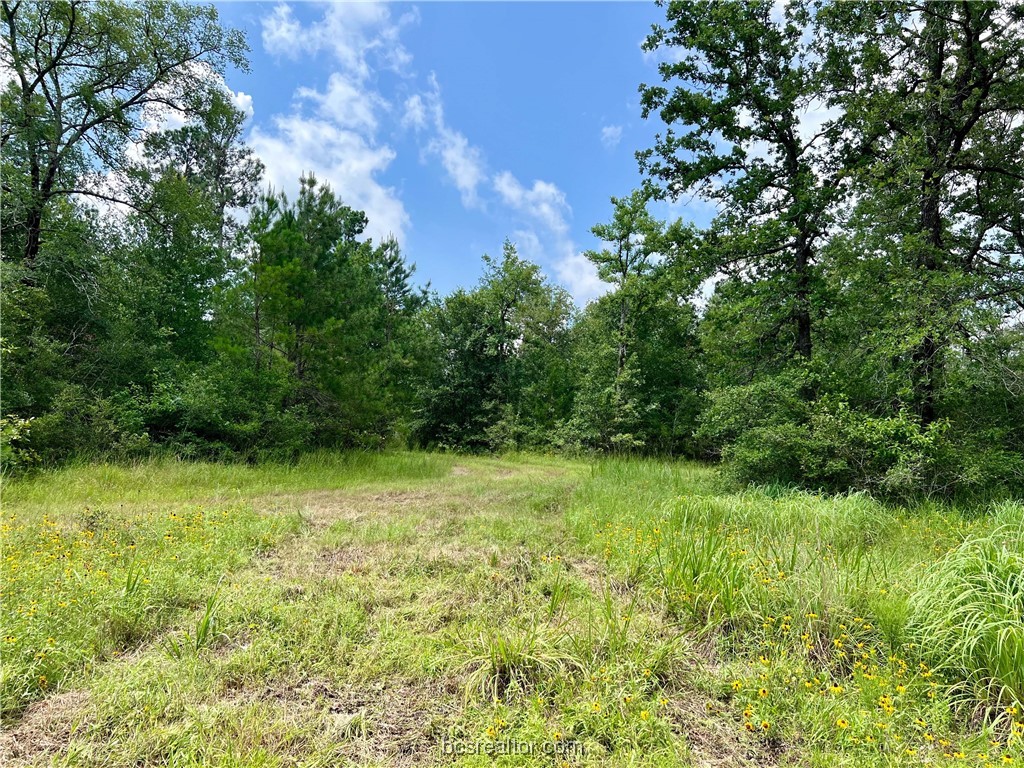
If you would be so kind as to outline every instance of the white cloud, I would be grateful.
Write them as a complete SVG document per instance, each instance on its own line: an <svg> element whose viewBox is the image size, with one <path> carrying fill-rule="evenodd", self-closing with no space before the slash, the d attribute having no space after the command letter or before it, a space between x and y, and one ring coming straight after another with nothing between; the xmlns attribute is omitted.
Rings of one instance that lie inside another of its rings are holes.
<svg viewBox="0 0 1024 768"><path fill-rule="evenodd" d="M412 59L400 41L401 27L416 20L416 14L405 14L395 23L388 8L382 3L345 3L326 6L322 18L306 26L295 18L289 5L278 5L262 19L262 41L267 52L292 58L326 52L336 64L323 90L306 86L296 89L292 114L274 116L269 126L254 127L248 141L266 166L266 183L294 198L302 174L311 172L321 181L328 183L345 204L363 211L369 220L366 234L376 240L392 234L402 241L411 221L395 189L379 180L397 155L391 147L376 140L380 114L390 105L372 83L371 73L381 68L402 71Z"/></svg>
<svg viewBox="0 0 1024 768"><path fill-rule="evenodd" d="M557 278L566 286L578 302L585 303L608 288L598 277L595 268L575 247L571 239L568 219L572 213L564 192L551 182L536 179L530 186L524 186L511 171L505 170L490 177L490 189L498 199L520 222L512 237L524 257L538 263L552 265ZM438 157L448 179L460 192L465 207L482 207L481 195L489 174L481 149L471 143L465 135L451 127L446 121L439 85L435 76L430 74L429 89L405 99L401 122L403 127L429 132L430 137L424 148L424 157Z"/></svg>
<svg viewBox="0 0 1024 768"><path fill-rule="evenodd" d="M486 178L480 149L471 145L463 134L445 127L428 146L428 151L438 155L449 178L459 191L464 205L470 207L478 205L477 187Z"/></svg>
<svg viewBox="0 0 1024 768"><path fill-rule="evenodd" d="M405 73L413 59L400 41L401 28L419 21L418 9L406 12L395 22L385 3L341 3L328 6L320 22L306 26L297 21L288 5L278 5L262 19L263 45L268 52L293 58L302 54L329 53L339 67L331 76L325 93L306 86L297 90L296 98L315 104L318 117L340 128L355 131L369 138L374 135L378 127L378 113L389 106L386 100L369 85L373 70L383 68ZM431 74L429 91L407 97L399 123L404 127L421 131L431 127L431 135L424 148L425 154L438 157L447 177L457 189L465 207L479 206L478 187L487 177L481 150L470 143L466 136L446 123L437 79ZM263 158L268 165L277 160Z"/></svg>
<svg viewBox="0 0 1024 768"><path fill-rule="evenodd" d="M300 174L310 171L331 185L347 204L365 211L369 220L368 234L376 239L393 232L400 240L410 220L395 190L378 180L395 158L395 151L375 138L384 114L418 134L423 158L436 158L447 180L457 189L465 208L483 208L485 194L496 198L515 218L514 238L527 258L552 267L555 274L581 304L607 290L592 264L574 247L568 222L572 212L564 193L553 183L537 179L525 187L509 170L491 176L481 148L447 122L438 79L431 73L426 89L406 97L394 111L377 89L374 73L385 68L407 76L412 58L399 39L402 27L419 21L415 8L395 21L383 3L343 3L327 6L322 19L314 24L302 25L288 5L278 5L263 18L262 43L269 53L295 59L303 55L327 54L336 65L324 89L299 87L292 115L275 115L270 126L252 129L250 142L267 167L266 178L271 185L294 196ZM621 137L621 126L606 126L601 140L613 147Z"/></svg>
<svg viewBox="0 0 1024 768"><path fill-rule="evenodd" d="M609 291L611 286L600 279L595 265L581 252L573 249L563 254L556 263L555 268L558 278L568 289L578 304L585 304Z"/></svg>
<svg viewBox="0 0 1024 768"><path fill-rule="evenodd" d="M340 127L361 131L372 135L379 126L375 111L388 107L387 102L379 93L362 87L361 84L340 72L335 72L330 75L326 92L322 93L313 88L301 87L296 91L297 98L308 100L316 104L319 115Z"/></svg>
<svg viewBox="0 0 1024 768"><path fill-rule="evenodd" d="M486 167L481 149L470 143L465 135L451 127L446 121L438 81L433 73L429 77L430 89L424 93L414 95L406 100L402 124L422 131L429 125L434 133L424 149L426 155L438 157L448 178L459 191L464 207L479 207L478 187L486 178Z"/></svg>
<svg viewBox="0 0 1024 768"><path fill-rule="evenodd" d="M559 281L565 285L578 303L583 304L608 290L608 285L601 281L593 264L577 249L570 236L568 218L572 213L564 193L553 183L536 179L530 187L525 186L508 170L493 176L492 186L504 204L521 215L531 224L531 228L517 230L515 236L525 255L535 261L551 263ZM538 225L542 230L539 235L532 225Z"/></svg>
<svg viewBox="0 0 1024 768"><path fill-rule="evenodd" d="M524 258L537 263L545 259L546 254L542 243L536 232L531 228L525 229L518 229L513 232L511 239L515 244L519 255Z"/></svg>
<svg viewBox="0 0 1024 768"><path fill-rule="evenodd" d="M403 127L411 127L421 131L426 125L427 121L426 109L423 99L419 94L412 95L405 101L403 117L401 121Z"/></svg>
<svg viewBox="0 0 1024 768"><path fill-rule="evenodd" d="M375 177L388 167L395 157L394 151L386 146L373 146L359 133L338 126L326 120L305 118L299 115L279 116L274 117L274 132L268 132L256 127L250 135L250 144L266 165L266 182L277 190L282 190L293 199L298 190L300 175L312 171L319 180L328 182L345 204L365 212L369 220L367 234L377 240L392 234L402 241L409 218L394 189L382 185Z"/></svg>
<svg viewBox="0 0 1024 768"><path fill-rule="evenodd" d="M554 275L558 282L567 288L578 304L582 305L608 291L610 286L599 279L595 266L582 253L576 250L572 242L567 238L555 238L553 242L549 232L540 237L534 228L516 229L511 238L515 244L519 255L535 263L553 263Z"/></svg>
<svg viewBox="0 0 1024 768"><path fill-rule="evenodd" d="M571 210L562 191L552 183L539 180L535 180L532 187L525 188L511 172L505 171L493 177L493 186L505 204L544 224L552 233L564 236L568 234L567 215L571 215Z"/></svg>
<svg viewBox="0 0 1024 768"><path fill-rule="evenodd" d="M611 149L618 145L622 137L623 127L618 125L610 125L602 127L601 132L601 143L607 148Z"/></svg>
<svg viewBox="0 0 1024 768"><path fill-rule="evenodd" d="M270 53L296 58L302 50L304 41L301 26L293 17L289 6L281 4L275 7L272 13L261 20L262 28L262 41L264 49Z"/></svg>
<svg viewBox="0 0 1024 768"><path fill-rule="evenodd" d="M400 41L401 27L418 21L418 13L406 13L395 23L386 4L377 2L337 3L328 5L321 20L306 27L294 17L290 6L282 3L262 19L262 40L264 48L269 53L295 59L304 54L314 54L323 51L329 52L344 71L361 80L367 78L372 70L367 55L375 56L379 65L397 71L403 71L413 59Z"/></svg>
<svg viewBox="0 0 1024 768"><path fill-rule="evenodd" d="M247 118L252 118L254 114L254 109L252 96L240 91L231 93L231 102L236 109L245 114Z"/></svg>

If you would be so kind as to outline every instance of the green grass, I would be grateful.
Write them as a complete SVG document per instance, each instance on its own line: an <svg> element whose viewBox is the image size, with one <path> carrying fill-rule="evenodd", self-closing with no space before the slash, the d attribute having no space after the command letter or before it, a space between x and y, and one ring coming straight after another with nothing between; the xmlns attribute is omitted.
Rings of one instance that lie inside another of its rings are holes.
<svg viewBox="0 0 1024 768"><path fill-rule="evenodd" d="M41 473L26 481L8 483L4 490L4 502L21 508L38 507L46 508L104 504L123 505L151 502L164 503L201 500L215 500L228 503L265 494L282 494L306 491L339 489L371 483L389 483L396 480L411 481L442 478L447 475L454 463L453 456L409 452L379 453L340 453L318 452L304 455L299 461L290 464L266 463L261 464L192 462L166 458L146 459L131 464L77 463L55 471Z"/></svg>
<svg viewBox="0 0 1024 768"><path fill-rule="evenodd" d="M452 460L428 455L317 454L295 465L233 465L190 463L164 459L123 466L107 464L79 465L5 485L4 491L0 682L0 715L5 717L99 661L126 653L148 641L177 616L206 603L219 578L239 568L302 528L301 508L287 509L288 502L254 504L252 500L266 494L347 487L389 480L413 481L447 474Z"/></svg>
<svg viewBox="0 0 1024 768"><path fill-rule="evenodd" d="M591 464L547 457L469 458L415 453L316 455L294 465L226 465L157 461L128 466L81 465L16 481L4 487L0 664L5 732L0 738L0 760L7 764L66 765L694 765L1024 765L1022 692L1024 506L1006 502L990 510L887 507L862 496L829 498L777 489L736 492L724 486L714 469L691 464L606 460ZM534 744L534 754L486 754L515 745Z"/></svg>
<svg viewBox="0 0 1024 768"><path fill-rule="evenodd" d="M969 753L975 761L1008 764L1021 756L1024 645L1024 505L1009 502L982 513L928 506L911 510L885 506L865 496L823 497L762 489L727 494L693 468L678 474L671 465L609 461L600 465L567 514L583 546L681 627L713 644L721 665L715 684L722 710L768 746L795 748L812 763L826 765L918 764Z"/></svg>

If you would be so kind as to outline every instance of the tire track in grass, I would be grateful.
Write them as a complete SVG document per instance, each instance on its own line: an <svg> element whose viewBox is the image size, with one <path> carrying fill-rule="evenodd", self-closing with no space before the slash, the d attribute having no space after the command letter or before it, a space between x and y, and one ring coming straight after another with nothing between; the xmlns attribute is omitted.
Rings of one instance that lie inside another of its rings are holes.
<svg viewBox="0 0 1024 768"><path fill-rule="evenodd" d="M359 524L375 517L405 517L410 510L428 508L444 500L451 501L451 491L425 493L415 490L382 490L368 489L341 491L313 492L298 505L309 517L310 525L307 531L233 575L233 586L246 581L252 586L273 577L283 563L302 562L309 553L311 543L340 520ZM55 753L76 735L99 735L94 722L103 719L104 701L97 702L95 691L91 696L88 689L69 691L67 698L53 698L35 708L21 727L16 726L3 735L0 754L28 760ZM100 664L93 675L98 679L114 677L119 670L145 662L161 661L160 638L155 638L127 658ZM470 551L441 546L428 560L466 558ZM296 499L287 495L285 504L278 495L273 505L279 512L288 511ZM178 633L194 624L198 615L177 624L170 632ZM224 647L212 648L217 654L231 653L231 643ZM329 514L318 508L325 498L329 501ZM41 738L42 733L56 734L56 738ZM83 721L77 731L72 721ZM471 500L464 498L459 502L464 507ZM410 484L429 486L429 482Z"/></svg>
<svg viewBox="0 0 1024 768"><path fill-rule="evenodd" d="M618 619L628 609L636 638L652 647L671 640L673 629L626 586L612 582L603 565L579 553L567 531L562 511L575 478L573 467L466 459L447 478L267 497L280 513L302 512L309 522L304 531L234 574L225 591L218 639L193 659L173 660L153 642L132 659L104 664L85 688L32 713L30 741L19 758L27 762L77 754L86 765L102 758L109 765L218 762L226 755L285 764L318 760L330 764L429 765L441 762L440 738L483 738L498 717L506 733L536 740L566 727L588 742L591 751L577 762L582 765L635 764L745 765L752 764L748 746L737 742L708 709L709 698L692 685L694 666L674 658L654 684L644 683L643 661L621 663L602 680L591 680L609 660L607 627L596 626L606 590ZM551 623L552 585L560 572L571 585L568 601L577 633L594 632L590 643L578 641L574 651L587 670L529 677L526 689L506 691L503 701L469 704L466 690L475 667L465 662L477 631L500 633L527 622ZM648 686L649 712L626 691L633 684ZM656 739L641 728L657 718ZM651 745L657 749L650 760L642 755ZM601 714L588 711L600 702Z"/></svg>

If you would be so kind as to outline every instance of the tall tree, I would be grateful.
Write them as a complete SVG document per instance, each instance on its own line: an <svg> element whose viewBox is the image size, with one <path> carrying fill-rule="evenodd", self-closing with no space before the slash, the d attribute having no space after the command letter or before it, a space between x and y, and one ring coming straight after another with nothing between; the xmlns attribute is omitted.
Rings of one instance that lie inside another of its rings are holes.
<svg viewBox="0 0 1024 768"><path fill-rule="evenodd" d="M424 346L417 317L427 297L412 286L413 268L406 263L395 240L387 240L376 246L362 234L367 222L365 214L344 204L329 186L309 175L301 178L299 195L292 201L283 194L268 193L258 201L248 222L245 263L225 297L222 328L226 340L235 347L251 350L250 363L259 376L270 376L284 364L290 381L283 407L304 407L314 426L312 439L322 445L375 445L403 431L414 393L412 380L423 364Z"/></svg>
<svg viewBox="0 0 1024 768"><path fill-rule="evenodd" d="M16 227L21 257L30 268L37 257L46 227L46 215L56 200L74 195L111 200L137 208L141 205L129 192L98 183L104 173L127 174L132 166L128 145L143 138L145 118L165 109L188 115L201 113L227 66L247 68L245 39L239 31L222 29L212 6L154 0L125 4L104 0L93 2L75 0L42 3L2 0L2 57L14 75L2 93L3 128L0 139L6 161L17 169L17 179L12 184L5 173L4 192L10 217L4 224Z"/></svg>
<svg viewBox="0 0 1024 768"><path fill-rule="evenodd" d="M585 256L597 267L599 278L614 285L618 308L616 382L622 377L626 367L631 341L630 335L631 310L640 311L639 307L633 306L640 300L642 293L636 289L637 285L653 268L652 258L656 256L663 245L662 239L664 225L653 218L647 210L649 194L637 189L627 198L610 198L614 209L611 222L592 226L592 233L611 247L598 251L592 250L585 252Z"/></svg>
<svg viewBox="0 0 1024 768"><path fill-rule="evenodd" d="M903 321L891 353L909 362L912 404L925 425L937 419L946 359L958 349L972 350L988 327L998 328L1024 309L1024 49L1024 9L995 2L835 3L822 13L823 54L834 91L833 103L847 114L847 141L868 148L863 161L851 169L858 183L861 242L873 240L867 253L883 257L888 278L906 287L893 298L889 315Z"/></svg>
<svg viewBox="0 0 1024 768"><path fill-rule="evenodd" d="M327 185L320 185L312 175L302 177L298 197L293 203L282 193L265 195L251 215L251 277L255 296L253 321L259 344L283 355L291 365L298 380L308 383L323 351L322 343L336 337L338 325L346 313L346 295L353 286L346 281L355 250L370 247L358 240L367 222L365 215L344 205Z"/></svg>
<svg viewBox="0 0 1024 768"><path fill-rule="evenodd" d="M772 279L779 284L770 295L783 321L793 324L792 354L807 359L813 350L814 287L819 246L828 229L829 211L839 186L828 175L827 140L835 128L830 122L812 126L806 117L820 105L819 69L805 30L812 19L805 1L786 3L782 18L776 17L777 4L769 0L738 2L672 0L667 5L667 26L656 25L642 47L647 51L666 55L659 67L663 85L640 85L643 117L659 116L667 130L657 137L655 147L637 153L641 167L658 196L674 199L694 191L715 204L719 213L710 231L711 247L692 251L693 268L708 278L720 272L753 280Z"/></svg>
<svg viewBox="0 0 1024 768"><path fill-rule="evenodd" d="M239 228L231 210L246 209L255 202L263 171L263 164L244 140L243 132L248 116L232 103L226 90L213 89L203 110L179 128L152 132L144 139L144 154L152 175L178 174L192 187L204 195L219 224L216 238L218 247L223 251L229 246L231 237Z"/></svg>
<svg viewBox="0 0 1024 768"><path fill-rule="evenodd" d="M571 396L567 365L569 324L572 316L572 301L564 290L548 284L538 266L520 258L513 243L505 241L501 259L484 256L484 273L477 287L471 291L460 290L429 309L427 322L434 335L436 366L423 386L417 435L423 443L476 449L549 445L556 422L567 414Z"/></svg>
<svg viewBox="0 0 1024 768"><path fill-rule="evenodd" d="M690 451L703 387L694 308L679 290L679 284L662 265L641 276L634 275L625 291L629 294L630 313L626 333L628 351L623 369L619 370L621 303L619 288L588 304L573 328L574 397L572 415L564 430L566 443L591 450L676 454Z"/></svg>

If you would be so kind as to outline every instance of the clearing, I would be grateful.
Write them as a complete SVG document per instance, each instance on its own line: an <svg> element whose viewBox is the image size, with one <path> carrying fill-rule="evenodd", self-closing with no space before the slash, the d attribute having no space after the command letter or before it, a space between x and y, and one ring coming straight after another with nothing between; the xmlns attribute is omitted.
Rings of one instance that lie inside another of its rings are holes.
<svg viewBox="0 0 1024 768"><path fill-rule="evenodd" d="M1007 501L979 516L937 507L891 509L862 496L827 498L793 492L734 492L724 487L715 470L697 465L606 460L595 463L534 456L475 458L416 453L313 455L292 466L249 466L156 461L131 466L81 465L10 483L4 488L1 762L5 765L694 765L1022 765L1024 634L1012 612L1020 594L1024 508ZM979 557L989 578L966 606L944 593L967 583ZM987 643L963 644L962 627L978 616L999 618L998 626L970 625Z"/></svg>

